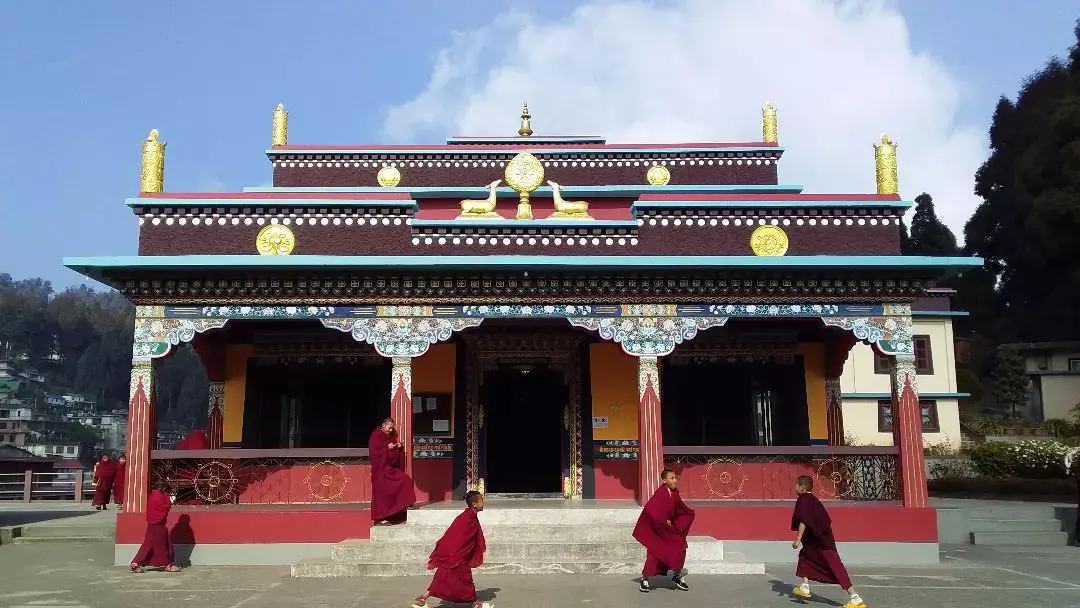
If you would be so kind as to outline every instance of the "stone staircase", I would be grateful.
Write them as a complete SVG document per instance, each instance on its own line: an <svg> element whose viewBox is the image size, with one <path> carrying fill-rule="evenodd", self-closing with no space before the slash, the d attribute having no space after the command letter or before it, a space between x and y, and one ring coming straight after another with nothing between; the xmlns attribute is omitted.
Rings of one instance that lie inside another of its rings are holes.
<svg viewBox="0 0 1080 608"><path fill-rule="evenodd" d="M1069 533L1064 530L1064 523L1053 505L1031 504L971 508L965 509L968 519L971 543L977 545L1017 545L1040 546L1065 546L1068 542Z"/></svg>
<svg viewBox="0 0 1080 608"><path fill-rule="evenodd" d="M477 574L639 574L646 552L630 535L640 511L637 506L612 508L570 507L566 501L557 501L551 508L489 506L480 516L487 543L484 566L477 570ZM302 560L291 568L293 577L351 577L430 576L425 563L435 543L453 519L464 507L459 503L425 508L410 512L409 523L398 526L372 528L370 540L348 540L334 546L328 558ZM691 574L765 574L764 564L747 562L732 554L725 555L723 542L709 537L690 537L686 567Z"/></svg>
<svg viewBox="0 0 1080 608"><path fill-rule="evenodd" d="M28 525L10 528L10 544L67 543L114 542L116 530L98 525Z"/></svg>

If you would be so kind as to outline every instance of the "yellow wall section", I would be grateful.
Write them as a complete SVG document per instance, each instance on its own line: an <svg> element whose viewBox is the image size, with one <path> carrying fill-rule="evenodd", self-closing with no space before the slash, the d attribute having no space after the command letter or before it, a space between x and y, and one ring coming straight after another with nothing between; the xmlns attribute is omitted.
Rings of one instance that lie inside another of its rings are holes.
<svg viewBox="0 0 1080 608"><path fill-rule="evenodd" d="M246 392L246 375L249 359L254 356L254 346L250 344L229 344L226 348L225 378L224 393L225 408L222 432L222 441L226 444L237 444L242 441L243 423Z"/></svg>
<svg viewBox="0 0 1080 608"><path fill-rule="evenodd" d="M803 356L809 426L809 432L811 440L828 440L828 430L827 413L825 401L825 368L824 343L799 343L798 352Z"/></svg>
<svg viewBox="0 0 1080 608"><path fill-rule="evenodd" d="M638 439L638 365L637 358L626 354L620 345L615 343L596 343L590 345L590 365L592 408L592 416L606 416L609 422L607 428L594 428L593 436L596 440L619 439ZM663 385L661 381L661 399Z"/></svg>
<svg viewBox="0 0 1080 608"><path fill-rule="evenodd" d="M452 395L450 416L452 437L454 432L454 415L456 404L455 382L456 378L456 345L449 343L432 344L425 354L412 360L412 390L414 395L425 393L448 393Z"/></svg>

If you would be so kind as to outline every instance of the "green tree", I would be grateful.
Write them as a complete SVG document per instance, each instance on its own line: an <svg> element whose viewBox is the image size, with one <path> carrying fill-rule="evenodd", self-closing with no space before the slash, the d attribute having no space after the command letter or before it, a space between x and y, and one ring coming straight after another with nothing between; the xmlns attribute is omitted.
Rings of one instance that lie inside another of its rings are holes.
<svg viewBox="0 0 1080 608"><path fill-rule="evenodd" d="M936 214L932 197L924 192L915 199L915 209L910 232L908 253L913 255L934 256L956 256L959 251L956 238L950 229L940 221Z"/></svg>
<svg viewBox="0 0 1080 608"><path fill-rule="evenodd" d="M1029 382L1025 373L1024 360L1016 351L1003 349L998 352L996 365L992 373L993 387L993 393L998 407L1015 417L1019 410L1023 409L1028 403L1028 388Z"/></svg>

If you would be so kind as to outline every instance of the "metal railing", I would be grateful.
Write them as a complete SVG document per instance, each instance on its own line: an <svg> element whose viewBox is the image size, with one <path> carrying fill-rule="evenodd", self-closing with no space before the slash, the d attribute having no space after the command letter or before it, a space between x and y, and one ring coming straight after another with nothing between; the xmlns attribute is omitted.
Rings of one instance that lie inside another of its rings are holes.
<svg viewBox="0 0 1080 608"><path fill-rule="evenodd" d="M765 501L794 499L796 478L809 475L814 482L814 493L823 500L855 501L900 501L900 482L899 450L895 447L797 446L737 447L729 446L664 446L666 465L680 475L680 491L685 498L713 500L748 500Z"/></svg>
<svg viewBox="0 0 1080 608"><path fill-rule="evenodd" d="M63 501L80 503L93 497L94 489L90 475L81 470L54 472L36 472L29 470L22 473L0 473L0 501L20 501L24 502L41 501Z"/></svg>

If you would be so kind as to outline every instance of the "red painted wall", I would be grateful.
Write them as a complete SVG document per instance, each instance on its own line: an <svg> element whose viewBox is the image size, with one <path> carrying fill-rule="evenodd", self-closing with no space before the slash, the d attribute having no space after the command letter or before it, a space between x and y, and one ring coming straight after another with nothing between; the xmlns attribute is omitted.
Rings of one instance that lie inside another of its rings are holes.
<svg viewBox="0 0 1080 608"><path fill-rule="evenodd" d="M453 459L413 459L413 470L414 484L418 501L422 503L461 499L462 497L453 497Z"/></svg>
<svg viewBox="0 0 1080 608"><path fill-rule="evenodd" d="M595 499L621 499L632 500L636 498L638 466L637 460L595 460L593 469L595 477Z"/></svg>
<svg viewBox="0 0 1080 608"><path fill-rule="evenodd" d="M369 464L352 464L340 465L332 463L304 464L285 464L270 466L252 466L242 467L235 471L237 488L237 504L249 504L346 503L369 502L371 494L370 469ZM197 499L194 490L184 491L188 484L178 481L177 486L183 498Z"/></svg>
<svg viewBox="0 0 1080 608"><path fill-rule="evenodd" d="M838 542L937 542L936 511L932 508L906 508L893 505L851 506L827 505L833 524L834 533ZM695 504L696 516L692 530L692 534L710 536L723 540L793 540L795 535L790 529L794 500L789 504L772 506L760 505L704 507Z"/></svg>
<svg viewBox="0 0 1080 608"><path fill-rule="evenodd" d="M684 499L721 500L781 500L794 499L795 478L806 474L814 479L814 493L824 500L837 499L836 487L838 482L845 488L841 463L785 462L750 462L744 463L723 461L709 464L668 464L679 476L679 489Z"/></svg>
<svg viewBox="0 0 1080 608"><path fill-rule="evenodd" d="M371 523L369 509L352 508L337 510L298 508L294 510L235 509L210 507L206 508L176 508L170 513L168 524L173 542L177 544L257 544L280 543L337 543L349 539L368 539ZM116 540L117 544L140 544L143 540L146 528L145 513L117 513Z"/></svg>

